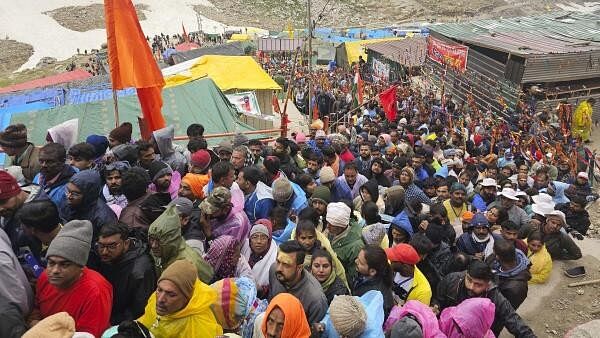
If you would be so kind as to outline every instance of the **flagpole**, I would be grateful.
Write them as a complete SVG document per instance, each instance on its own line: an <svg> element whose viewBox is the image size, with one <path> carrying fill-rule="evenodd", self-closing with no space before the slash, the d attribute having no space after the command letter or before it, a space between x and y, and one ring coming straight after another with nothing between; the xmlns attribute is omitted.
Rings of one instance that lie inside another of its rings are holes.
<svg viewBox="0 0 600 338"><path fill-rule="evenodd" d="M308 112L309 122L313 118L312 113L312 96L313 86L311 78L312 76L312 30L311 7L311 0L307 0L307 11L308 33L308 75L308 84L309 88L308 93L308 109L307 114Z"/></svg>
<svg viewBox="0 0 600 338"><path fill-rule="evenodd" d="M118 98L116 90L114 88L112 89L114 108L115 127L115 128L119 126L119 119L118 102Z"/></svg>

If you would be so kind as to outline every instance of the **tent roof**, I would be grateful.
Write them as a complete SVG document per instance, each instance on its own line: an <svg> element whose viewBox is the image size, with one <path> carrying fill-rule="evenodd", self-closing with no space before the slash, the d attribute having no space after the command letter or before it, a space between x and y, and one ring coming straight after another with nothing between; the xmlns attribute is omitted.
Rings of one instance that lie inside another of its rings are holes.
<svg viewBox="0 0 600 338"><path fill-rule="evenodd" d="M0 93L6 93L11 92L31 89L49 86L67 82L86 79L92 76L91 74L86 71L82 69L75 69L77 70L62 73L38 79L5 87L0 89Z"/></svg>
<svg viewBox="0 0 600 338"><path fill-rule="evenodd" d="M175 46L175 50L179 52L187 51L200 48L200 45L196 44L198 43L190 42L185 42Z"/></svg>
<svg viewBox="0 0 600 338"><path fill-rule="evenodd" d="M163 90L163 113L168 125L175 125L175 136L185 135L187 126L193 123L202 123L205 128L205 133L209 134L244 131L254 129L239 120L237 111L231 104L211 79L206 78L195 81L191 81L183 85L169 88ZM29 140L35 144L44 144L47 129L64 121L75 118L79 119L78 141L83 142L88 135L95 134L107 135L114 128L113 101L111 99L75 105L67 105L56 108L22 113L14 112L10 118L10 124L23 123L27 125ZM119 107L120 121L128 121L135 125L141 109L136 95L119 98L118 103ZM139 128L134 128L134 138L139 137Z"/></svg>
<svg viewBox="0 0 600 338"><path fill-rule="evenodd" d="M258 89L281 90L281 88L258 64L251 56L233 56L211 55L205 55L198 58L180 63L162 70L166 84L165 88L176 86L207 76L211 78L221 90L226 91L234 89L256 90Z"/></svg>
<svg viewBox="0 0 600 338"><path fill-rule="evenodd" d="M374 39L366 40L350 41L344 42L344 46L346 50L347 58L349 64L352 64L354 62L358 62L359 56L363 56L366 61L367 56L364 50L364 46L375 43L387 41L391 41L400 40L404 38L384 38L382 39Z"/></svg>

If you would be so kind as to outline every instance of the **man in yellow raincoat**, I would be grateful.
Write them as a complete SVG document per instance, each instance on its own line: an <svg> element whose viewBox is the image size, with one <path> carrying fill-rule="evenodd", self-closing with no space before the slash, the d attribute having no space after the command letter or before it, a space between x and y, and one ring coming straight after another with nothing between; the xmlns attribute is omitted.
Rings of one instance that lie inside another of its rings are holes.
<svg viewBox="0 0 600 338"><path fill-rule="evenodd" d="M578 105L573 115L572 124L572 133L573 137L581 137L582 141L586 142L589 141L590 134L591 134L593 106L595 102L595 98L589 98Z"/></svg>
<svg viewBox="0 0 600 338"><path fill-rule="evenodd" d="M156 338L192 337L199 338L213 338L224 333L221 327L218 323L210 307L217 299L217 292L209 286L198 280L196 266L191 262L185 259L180 259L170 264L164 271L158 281L156 292L151 295L146 306L144 315L138 319Z"/></svg>

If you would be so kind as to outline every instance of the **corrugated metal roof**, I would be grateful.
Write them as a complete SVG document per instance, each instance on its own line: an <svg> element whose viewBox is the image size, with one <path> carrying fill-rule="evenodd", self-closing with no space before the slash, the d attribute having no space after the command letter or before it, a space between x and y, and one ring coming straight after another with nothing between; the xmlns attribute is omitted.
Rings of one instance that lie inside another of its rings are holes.
<svg viewBox="0 0 600 338"><path fill-rule="evenodd" d="M427 45L425 37L416 36L411 38L407 38L403 40L391 41L387 41L371 44L364 46L369 50L371 50L380 54L386 58L403 65L412 67L413 66L422 66L425 61L427 53Z"/></svg>
<svg viewBox="0 0 600 338"><path fill-rule="evenodd" d="M477 20L466 23L450 23L431 26L430 30L453 39L468 43L527 57L528 55L551 54L578 53L596 50L600 50L600 13L582 13L562 11L538 16L488 20Z"/></svg>

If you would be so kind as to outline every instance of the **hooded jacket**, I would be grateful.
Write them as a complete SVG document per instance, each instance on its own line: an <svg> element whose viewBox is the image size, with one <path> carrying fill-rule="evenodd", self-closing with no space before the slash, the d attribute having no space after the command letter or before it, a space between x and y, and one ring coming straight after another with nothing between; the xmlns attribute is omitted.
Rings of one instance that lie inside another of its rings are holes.
<svg viewBox="0 0 600 338"><path fill-rule="evenodd" d="M341 237L339 236L330 241L333 250L344 267L346 274L346 279L350 285L357 274L355 261L360 251L364 247L364 243L362 239L362 229L355 221L351 220L349 225L346 230L347 234Z"/></svg>
<svg viewBox="0 0 600 338"><path fill-rule="evenodd" d="M70 166L65 164L63 168L59 174L57 179L51 183L46 182L52 179L52 177L48 178L40 172L35 176L33 180L33 184L39 185L56 205L60 205L61 202L65 200L65 187L71 178L76 172L74 168Z"/></svg>
<svg viewBox="0 0 600 338"><path fill-rule="evenodd" d="M102 186L100 175L94 170L85 170L79 172L72 177L69 182L73 184L79 188L83 195L81 206L73 207L68 204L66 199L62 200L59 206L59 214L64 223L74 220L87 220L91 222L93 226L93 238L97 238L97 234L103 225L117 222L117 218L115 214L100 197L100 193Z"/></svg>
<svg viewBox="0 0 600 338"><path fill-rule="evenodd" d="M173 145L174 133L174 127L175 126L171 125L164 128L157 130L153 132L153 137L156 142L158 148L160 153L160 160L166 163L174 170L178 171L181 175L181 176L185 175L186 169L187 160L183 154L175 150Z"/></svg>
<svg viewBox="0 0 600 338"><path fill-rule="evenodd" d="M110 283L113 288L113 302L111 320L111 325L117 325L126 320L135 320L144 313L144 309L150 296L155 290L156 281L157 279L152 258L147 254L147 245L137 239L131 239L131 243L128 251L117 261L111 264L101 264L99 271Z"/></svg>
<svg viewBox="0 0 600 338"><path fill-rule="evenodd" d="M438 321L435 315L427 305L415 300L409 300L402 306L394 306L384 325L384 331L389 332L397 321L409 315L413 316L417 321L420 326L423 338L443 338L447 337L439 330ZM399 333L405 333L403 332L395 331ZM399 336L403 337L406 335L401 335Z"/></svg>
<svg viewBox="0 0 600 338"><path fill-rule="evenodd" d="M210 306L217 301L217 292L212 288L197 279L194 285L194 290L191 298L186 306L181 310L172 314L160 316L156 313L156 293L152 293L145 308L145 313L137 320L141 323L156 337L165 338L190 337L205 338L212 338L223 334L222 327L218 324Z"/></svg>
<svg viewBox="0 0 600 338"><path fill-rule="evenodd" d="M441 313L439 323L440 329L443 331L444 337L453 338L472 337L495 338L495 335L491 332L490 328L494 320L495 306L488 298L472 298L464 301L457 306L447 308Z"/></svg>
<svg viewBox="0 0 600 338"><path fill-rule="evenodd" d="M498 280L498 289L511 304L515 310L521 305L527 296L528 290L528 282L531 278L531 274L529 271L530 262L524 253L520 250L516 250L516 266L508 271L502 271L500 263L498 261L494 262L493 267L495 270Z"/></svg>
<svg viewBox="0 0 600 338"><path fill-rule="evenodd" d="M211 282L214 273L212 267L193 249L187 245L181 234L181 230L180 219L173 204L150 225L148 233L149 237L158 239L160 243L160 248L161 252L160 256L156 256L154 252L151 252L154 262L157 276L160 276L164 270L172 263L177 260L186 259L194 263L198 270L198 278L205 283Z"/></svg>
<svg viewBox="0 0 600 338"><path fill-rule="evenodd" d="M480 297L487 298L495 305L494 322L492 326L492 330L497 337L504 327L513 335L518 338L532 338L537 337L516 312L508 300L502 294L498 288L494 285L485 293ZM473 297L469 296L468 291L465 286L465 280L466 271L448 274L438 285L437 300L441 310L452 306L456 306L465 300Z"/></svg>

